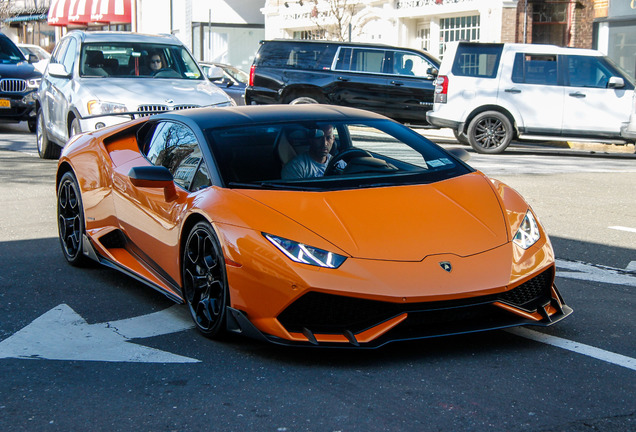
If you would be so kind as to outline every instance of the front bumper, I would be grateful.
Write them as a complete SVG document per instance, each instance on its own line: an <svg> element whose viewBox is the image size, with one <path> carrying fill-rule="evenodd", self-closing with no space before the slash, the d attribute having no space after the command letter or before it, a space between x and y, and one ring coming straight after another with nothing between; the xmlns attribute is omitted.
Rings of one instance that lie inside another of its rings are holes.
<svg viewBox="0 0 636 432"><path fill-rule="evenodd" d="M0 94L0 99L4 101L9 101L9 103L5 102L1 105L11 105L8 107L4 106L0 107L0 121L16 122L32 120L35 120L35 90L24 95L24 94L17 95L15 94Z"/></svg>
<svg viewBox="0 0 636 432"><path fill-rule="evenodd" d="M227 316L229 330L280 345L352 348L376 348L391 342L420 339L492 330L524 325L549 326L570 315L573 311L565 304L554 283L554 267L550 267L538 275L510 290L501 293L456 300L400 304L310 291L288 306L277 318L289 335L287 339L265 334L258 330L240 310L229 308Z"/></svg>

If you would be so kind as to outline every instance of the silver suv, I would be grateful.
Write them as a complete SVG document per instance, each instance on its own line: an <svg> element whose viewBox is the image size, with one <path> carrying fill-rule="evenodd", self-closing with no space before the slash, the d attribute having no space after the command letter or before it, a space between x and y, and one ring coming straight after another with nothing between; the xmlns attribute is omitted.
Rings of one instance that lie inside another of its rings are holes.
<svg viewBox="0 0 636 432"><path fill-rule="evenodd" d="M54 50L40 87L37 104L37 144L40 157L50 159L58 158L62 149L70 137L82 132L87 132L131 120L137 117L166 111L213 105L220 106L235 105L227 95L206 78L185 46L175 37L122 32L95 32L73 31L59 41Z"/></svg>
<svg viewBox="0 0 636 432"><path fill-rule="evenodd" d="M598 51L560 47L549 45L461 43L450 43L441 64L436 84L433 110L427 113L427 119L434 126L452 128L459 141L470 145L479 153L502 153L512 140L589 141L612 143L626 143L621 136L621 125L629 119L634 88L632 79Z"/></svg>

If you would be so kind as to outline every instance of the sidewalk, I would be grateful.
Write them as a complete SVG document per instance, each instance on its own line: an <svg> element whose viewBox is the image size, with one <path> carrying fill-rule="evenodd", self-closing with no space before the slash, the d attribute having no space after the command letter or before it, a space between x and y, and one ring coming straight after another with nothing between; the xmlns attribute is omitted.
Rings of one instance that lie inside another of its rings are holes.
<svg viewBox="0 0 636 432"><path fill-rule="evenodd" d="M595 142L578 142L574 141L566 142L551 142L535 143L531 141L513 141L512 146L516 144L530 145L540 147L544 147L564 149L570 149L595 153L615 153L636 154L636 146L633 144L622 145L612 144L607 144ZM444 144L458 144L451 129L447 128L439 129L430 129L422 128L413 130L437 143Z"/></svg>

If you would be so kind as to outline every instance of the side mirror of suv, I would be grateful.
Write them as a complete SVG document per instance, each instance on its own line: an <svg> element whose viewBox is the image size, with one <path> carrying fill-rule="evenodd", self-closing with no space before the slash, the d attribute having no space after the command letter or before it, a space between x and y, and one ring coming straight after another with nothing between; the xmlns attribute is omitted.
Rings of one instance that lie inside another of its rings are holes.
<svg viewBox="0 0 636 432"><path fill-rule="evenodd" d="M33 63L37 63L39 61L38 57L34 54L29 54L28 57L28 63L32 64Z"/></svg>
<svg viewBox="0 0 636 432"><path fill-rule="evenodd" d="M48 67L48 71L49 75L56 77L63 78L69 78L71 74L67 71L64 65L59 63L51 63Z"/></svg>
<svg viewBox="0 0 636 432"><path fill-rule="evenodd" d="M621 77L620 77L613 76L609 78L609 81L607 87L610 88L623 88L625 85L623 78Z"/></svg>
<svg viewBox="0 0 636 432"><path fill-rule="evenodd" d="M437 68L431 67L427 69L427 74L434 77L438 77L437 76L439 72Z"/></svg>

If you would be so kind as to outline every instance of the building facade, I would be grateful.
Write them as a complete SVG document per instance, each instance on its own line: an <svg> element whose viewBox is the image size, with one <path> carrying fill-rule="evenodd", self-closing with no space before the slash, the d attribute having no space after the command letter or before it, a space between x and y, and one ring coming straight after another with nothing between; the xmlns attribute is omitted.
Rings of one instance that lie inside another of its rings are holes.
<svg viewBox="0 0 636 432"><path fill-rule="evenodd" d="M630 0L597 0L595 9L594 34L595 48L605 53L634 78L636 75L636 1Z"/></svg>
<svg viewBox="0 0 636 432"><path fill-rule="evenodd" d="M266 38L305 38L316 39L327 38L396 45L424 49L439 57L443 56L446 44L451 41L550 43L562 46L592 47L593 0L546 1L542 0L314 0L268 0L264 9Z"/></svg>

